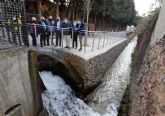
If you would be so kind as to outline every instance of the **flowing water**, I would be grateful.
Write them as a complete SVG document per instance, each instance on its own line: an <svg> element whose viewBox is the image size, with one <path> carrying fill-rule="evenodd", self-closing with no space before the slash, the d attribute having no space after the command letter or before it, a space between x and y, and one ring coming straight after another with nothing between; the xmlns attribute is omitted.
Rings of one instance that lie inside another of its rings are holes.
<svg viewBox="0 0 165 116"><path fill-rule="evenodd" d="M129 83L130 77L131 63L132 59L131 56L137 43L137 38L135 37L128 45L120 55L111 67L107 72L104 77L103 83L90 95L89 94L88 98L90 101L89 106L91 106L94 110L99 112L102 114L110 112L113 110L117 112L118 108L119 109L122 98L127 86Z"/></svg>
<svg viewBox="0 0 165 116"><path fill-rule="evenodd" d="M121 100L127 85L129 82L129 78L131 59L131 55L136 45L136 39L133 39L128 45L113 65L109 70L105 76L105 80L103 82L89 97L91 101L88 105L74 95L74 93L70 87L66 84L62 78L58 76L54 76L51 72L40 72L40 75L47 90L46 91L42 93L42 98L44 107L48 112L49 116L117 116L117 110L120 105Z"/></svg>

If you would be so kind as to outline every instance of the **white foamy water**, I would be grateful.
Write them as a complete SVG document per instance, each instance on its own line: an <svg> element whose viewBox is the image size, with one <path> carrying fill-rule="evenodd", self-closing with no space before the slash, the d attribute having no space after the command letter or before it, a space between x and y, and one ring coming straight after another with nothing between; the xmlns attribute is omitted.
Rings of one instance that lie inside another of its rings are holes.
<svg viewBox="0 0 165 116"><path fill-rule="evenodd" d="M102 84L89 96L89 100L90 100L89 106L86 104L80 99L75 96L74 93L70 87L66 84L62 78L58 76L54 76L51 72L40 72L40 75L47 89L42 95L43 103L44 107L48 110L49 116L117 116L118 113L117 110L119 108L120 104L121 101L126 88L129 82L130 67L131 61L131 55L136 45L137 41L136 37L135 39L131 41L118 58L112 66L107 72L104 78L105 78Z"/></svg>
<svg viewBox="0 0 165 116"><path fill-rule="evenodd" d="M117 114L116 110L112 108L110 109L112 109L109 113L102 115L98 113L93 111L92 108L91 108L80 99L75 96L71 88L66 84L62 78L58 76L54 76L51 72L40 72L40 75L47 90L42 94L42 97L44 108L48 110L49 116L116 116Z"/></svg>
<svg viewBox="0 0 165 116"><path fill-rule="evenodd" d="M104 77L103 83L90 95L88 97L89 101L90 99L89 106L90 106L96 111L100 112L102 114L106 113L110 111L115 108L115 109L119 109L122 98L127 86L129 83L130 77L131 61L131 56L137 43L137 38L135 37L128 45L123 51L111 67L107 72Z"/></svg>

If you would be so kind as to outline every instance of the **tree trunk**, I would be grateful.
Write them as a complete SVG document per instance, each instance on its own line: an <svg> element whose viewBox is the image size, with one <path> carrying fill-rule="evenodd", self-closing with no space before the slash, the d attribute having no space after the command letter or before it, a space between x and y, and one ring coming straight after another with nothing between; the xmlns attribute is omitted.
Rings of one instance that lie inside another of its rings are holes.
<svg viewBox="0 0 165 116"><path fill-rule="evenodd" d="M56 7L56 17L59 17L59 0L57 0L56 4L57 2Z"/></svg>
<svg viewBox="0 0 165 116"><path fill-rule="evenodd" d="M73 9L72 15L72 19L74 22L75 12L75 6Z"/></svg>
<svg viewBox="0 0 165 116"><path fill-rule="evenodd" d="M87 18L86 25L86 31L85 36L84 45L85 47L84 52L86 52L87 42L88 32L89 22L89 18L90 10L91 0L87 0L87 2L86 6L87 4L86 9L86 15L87 13L86 18Z"/></svg>
<svg viewBox="0 0 165 116"><path fill-rule="evenodd" d="M39 16L40 19L42 15L41 8L41 0L37 0L37 9Z"/></svg>
<svg viewBox="0 0 165 116"><path fill-rule="evenodd" d="M72 8L69 8L69 15L68 17L71 21L71 16Z"/></svg>

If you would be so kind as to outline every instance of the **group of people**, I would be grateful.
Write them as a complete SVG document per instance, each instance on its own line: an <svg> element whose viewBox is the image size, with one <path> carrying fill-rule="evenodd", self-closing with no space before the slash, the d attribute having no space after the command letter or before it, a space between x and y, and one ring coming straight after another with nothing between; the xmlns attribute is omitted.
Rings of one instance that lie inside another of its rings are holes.
<svg viewBox="0 0 165 116"><path fill-rule="evenodd" d="M18 44L21 46L23 42L22 33L23 33L22 29L23 31L22 26L22 19L20 14L19 16L15 16L11 19L9 18L4 22L0 21L0 25L2 32L3 37L5 37L5 32L6 32L8 40L10 43L13 43L17 45Z"/></svg>
<svg viewBox="0 0 165 116"><path fill-rule="evenodd" d="M49 46L51 40L51 44L55 46L55 47L60 46L62 46L62 38L66 39L65 40L66 45L65 48L69 48L67 49L73 48L77 49L78 45L78 37L79 39L80 47L79 51L83 50L82 49L82 41L85 34L85 25L82 21L78 20L73 21L73 23L72 23L66 18L65 17L63 21L61 21L60 17L56 17L58 18L54 20L52 16L49 16L48 20L43 17L42 16L40 20L38 23L35 17L32 17L32 19L30 25L30 34L32 38L33 47L37 45L37 36L40 35L40 45L41 47L45 46ZM56 42L55 43L53 42L54 38L54 34L56 38ZM71 40L72 42L72 48L71 45Z"/></svg>

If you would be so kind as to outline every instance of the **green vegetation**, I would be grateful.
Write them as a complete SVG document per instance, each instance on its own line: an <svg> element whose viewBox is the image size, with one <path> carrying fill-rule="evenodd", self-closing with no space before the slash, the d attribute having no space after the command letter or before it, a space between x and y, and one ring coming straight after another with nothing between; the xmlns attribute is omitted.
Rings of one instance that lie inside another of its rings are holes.
<svg viewBox="0 0 165 116"><path fill-rule="evenodd" d="M118 116L129 116L130 104L130 85L128 85L122 100L120 108L118 114Z"/></svg>
<svg viewBox="0 0 165 116"><path fill-rule="evenodd" d="M136 14L134 0L91 0L89 22L92 23L97 24L95 25L104 27L102 26L120 27L125 26L128 24L133 24L135 20L136 16ZM75 20L79 18L83 20L86 20L86 12L87 0L54 0L54 3L50 2L47 9L44 14L49 15L53 13L48 13L48 11L52 11L51 9L55 7L56 5L56 16L60 15L61 18L66 17L70 19L71 20Z"/></svg>
<svg viewBox="0 0 165 116"><path fill-rule="evenodd" d="M145 52L145 50L146 50L151 38L152 33L154 29L159 15L160 9L161 8L156 8L155 10L151 11L150 11L149 15L142 18L141 21L138 26L137 29L136 34L137 32L138 40L137 45L135 49L133 54L132 55L132 63L131 65L134 71L133 75L137 73L134 73L139 70L138 69L142 61L143 56ZM136 69L136 71L134 70Z"/></svg>

